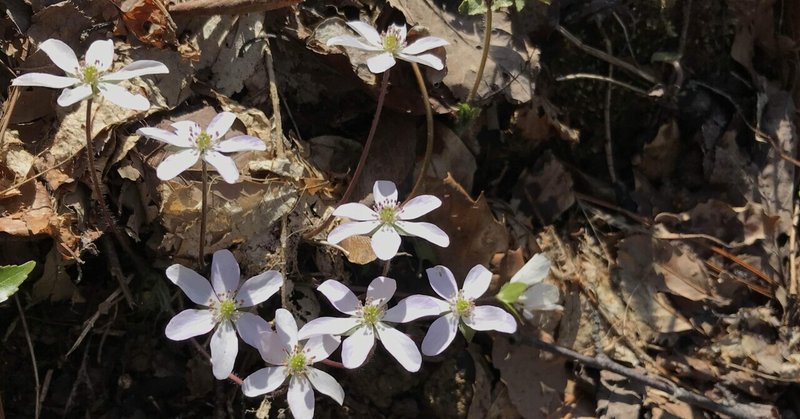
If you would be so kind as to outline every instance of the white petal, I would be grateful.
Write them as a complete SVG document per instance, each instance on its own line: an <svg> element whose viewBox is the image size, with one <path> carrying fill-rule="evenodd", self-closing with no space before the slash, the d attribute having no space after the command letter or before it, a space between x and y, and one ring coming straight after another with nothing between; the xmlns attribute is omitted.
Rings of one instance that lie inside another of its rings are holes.
<svg viewBox="0 0 800 419"><path fill-rule="evenodd" d="M203 310L192 309L188 309L182 311L172 318L167 325L165 331L166 337L172 340L178 341L205 334L212 330L216 324L212 310L201 309Z"/></svg>
<svg viewBox="0 0 800 419"><path fill-rule="evenodd" d="M348 26L358 33L360 35L366 39L369 44L376 46L382 46L382 40L381 36L374 27L366 23L359 21L349 21L351 22L346 22Z"/></svg>
<svg viewBox="0 0 800 419"><path fill-rule="evenodd" d="M283 277L279 272L271 270L250 278L241 286L235 297L238 305L242 307L250 307L264 302L277 292L283 284Z"/></svg>
<svg viewBox="0 0 800 419"><path fill-rule="evenodd" d="M187 120L179 121L171 124L172 128L176 129L176 134L181 137L187 138L191 144L196 145L196 140L202 131L201 127L197 123L193 121Z"/></svg>
<svg viewBox="0 0 800 419"><path fill-rule="evenodd" d="M272 333L270 326L263 318L255 314L247 312L239 312L238 316L234 322L238 335L240 336L243 342L257 349L264 345L263 344L262 340L269 337Z"/></svg>
<svg viewBox="0 0 800 419"><path fill-rule="evenodd" d="M149 109L150 105L149 101L143 96L138 94L134 94L119 85L103 82L98 83L98 88L103 96L105 98L118 106L129 109L143 111Z"/></svg>
<svg viewBox="0 0 800 419"><path fill-rule="evenodd" d="M167 66L160 62L152 60L139 60L131 63L116 72L106 74L100 77L100 81L118 81L125 80L145 75L156 74L165 74L170 72Z"/></svg>
<svg viewBox="0 0 800 419"><path fill-rule="evenodd" d="M194 149L185 149L167 157L161 162L157 168L157 175L160 180L168 180L172 179L195 164L199 158L200 154L198 150Z"/></svg>
<svg viewBox="0 0 800 419"><path fill-rule="evenodd" d="M80 84L73 88L67 88L63 90L61 94L57 100L58 106L66 107L70 106L89 97L93 94L91 86L86 84Z"/></svg>
<svg viewBox="0 0 800 419"><path fill-rule="evenodd" d="M226 379L233 370L233 368L238 350L238 339L235 331L230 321L223 321L218 326L216 330L212 336L210 344L212 368L214 376L218 379Z"/></svg>
<svg viewBox="0 0 800 419"><path fill-rule="evenodd" d="M12 80L12 85L17 86L29 86L55 88L65 88L80 83L80 80L76 78L59 76L45 73L26 73Z"/></svg>
<svg viewBox="0 0 800 419"><path fill-rule="evenodd" d="M360 221L378 220L378 215L374 210L363 204L359 203L346 203L336 208L333 213L334 216L351 218L349 219Z"/></svg>
<svg viewBox="0 0 800 419"><path fill-rule="evenodd" d="M350 336L345 339L342 345L342 361L345 368L351 369L359 367L363 364L374 344L375 338L371 327L364 326L359 328Z"/></svg>
<svg viewBox="0 0 800 419"><path fill-rule="evenodd" d="M434 48L449 45L447 41L441 38L431 36L427 36L416 40L416 41L404 48L401 53L405 54L416 55Z"/></svg>
<svg viewBox="0 0 800 419"><path fill-rule="evenodd" d="M437 56L432 54L410 55L402 53L398 53L398 58L406 61L419 63L433 68L437 70L442 70L444 67L442 60Z"/></svg>
<svg viewBox="0 0 800 419"><path fill-rule="evenodd" d="M458 317L452 313L448 313L432 323L422 343L421 347L422 353L428 356L435 356L442 352L451 344L457 333L458 323Z"/></svg>
<svg viewBox="0 0 800 419"><path fill-rule="evenodd" d="M386 52L375 56L373 56L367 59L367 63L369 70L373 73L377 74L382 73L388 69L395 65L396 61L391 53Z"/></svg>
<svg viewBox="0 0 800 419"><path fill-rule="evenodd" d="M203 157L205 161L212 165L228 184L233 184L239 179L239 171L233 159L218 152L210 150L205 153Z"/></svg>
<svg viewBox="0 0 800 419"><path fill-rule="evenodd" d="M368 51L381 51L384 49L382 47L374 46L366 44L354 37L349 35L342 35L329 38L327 42L326 41L327 46L335 46L335 45L355 48Z"/></svg>
<svg viewBox="0 0 800 419"><path fill-rule="evenodd" d="M385 348L405 369L411 372L417 372L421 365L421 355L413 340L403 333L382 323L378 323L376 327L379 338Z"/></svg>
<svg viewBox="0 0 800 419"><path fill-rule="evenodd" d="M323 317L319 317L305 324L298 332L298 340L304 340L314 336L331 335L341 335L358 326L359 324L359 318L353 317L345 318Z"/></svg>
<svg viewBox="0 0 800 419"><path fill-rule="evenodd" d="M207 305L218 300L207 280L194 271L186 267L179 264L174 264L166 269L166 276L185 293L190 300L197 304L203 305Z"/></svg>
<svg viewBox="0 0 800 419"><path fill-rule="evenodd" d="M296 419L313 419L315 403L314 393L311 384L307 378L295 375L290 378L289 388L287 395L287 400L292 416Z"/></svg>
<svg viewBox="0 0 800 419"><path fill-rule="evenodd" d="M245 395L249 397L254 397L271 392L278 388L285 380L288 375L287 368L283 366L277 367L269 367L261 369L246 377L242 384L242 390Z"/></svg>
<svg viewBox="0 0 800 419"><path fill-rule="evenodd" d="M360 221L356 222L350 222L344 223L338 226L330 232L327 238L327 241L334 244L338 243L347 238L353 236L370 234L381 225L379 221Z"/></svg>
<svg viewBox="0 0 800 419"><path fill-rule="evenodd" d="M367 300L371 301L373 305L382 306L386 304L393 296L396 290L396 281L391 278L381 276L375 278L369 285L367 291Z"/></svg>
<svg viewBox="0 0 800 419"><path fill-rule="evenodd" d="M230 129L236 118L235 114L228 112L221 112L214 117L209 123L206 131L213 141L223 137Z"/></svg>
<svg viewBox="0 0 800 419"><path fill-rule="evenodd" d="M214 149L217 151L225 153L245 151L263 151L267 148L264 141L256 137L245 135L240 135L227 140L222 141L216 145Z"/></svg>
<svg viewBox="0 0 800 419"><path fill-rule="evenodd" d="M226 249L216 251L213 255L210 275L212 287L221 300L225 298L225 294L230 293L233 297L233 292L238 289L240 281L240 268L232 252Z"/></svg>
<svg viewBox="0 0 800 419"><path fill-rule="evenodd" d="M168 144L183 148L189 148L194 146L195 144L186 137L182 137L172 132L157 128L151 127L146 127L137 129L137 134L160 141L164 142Z"/></svg>
<svg viewBox="0 0 800 419"><path fill-rule="evenodd" d="M358 299L352 291L348 287L333 279L327 280L317 287L317 290L325 296L338 311L349 315L355 315L361 305Z"/></svg>
<svg viewBox="0 0 800 419"><path fill-rule="evenodd" d="M329 396L341 405L343 404L344 394L343 388L341 386L332 376L322 371L312 367L309 367L306 372L306 375L314 388L321 393Z"/></svg>
<svg viewBox="0 0 800 419"><path fill-rule="evenodd" d="M275 314L276 334L278 340L286 349L291 350L297 345L298 339L298 332L296 320L288 310L281 308L276 310Z"/></svg>
<svg viewBox="0 0 800 419"><path fill-rule="evenodd" d="M396 221L396 224L398 228L402 230L405 234L422 238L432 243L442 247L448 247L450 243L448 235L436 225L430 223L424 222Z"/></svg>
<svg viewBox="0 0 800 419"><path fill-rule="evenodd" d="M289 348L284 344L288 340L285 335L282 339L276 331L266 334L262 339L261 344L258 349L263 360L272 365L285 365L288 351L290 351L294 348ZM285 340L282 343L281 339Z"/></svg>
<svg viewBox="0 0 800 419"><path fill-rule="evenodd" d="M339 346L341 341L341 338L337 336L327 335L323 335L309 338L304 347L304 351L309 364L315 363L328 358Z"/></svg>
<svg viewBox="0 0 800 419"><path fill-rule="evenodd" d="M412 295L402 300L396 305L385 312L383 321L398 323L406 323L422 317L439 315L450 310L449 304L445 301L426 295Z"/></svg>
<svg viewBox="0 0 800 419"><path fill-rule="evenodd" d="M505 333L513 333L517 330L517 325L513 316L501 308L492 306L479 306L473 308L471 316L462 318L465 324L475 330L481 331L492 330Z"/></svg>
<svg viewBox="0 0 800 419"><path fill-rule="evenodd" d="M432 195L420 195L413 198L403 205L397 215L400 220L409 220L418 218L428 213L441 206L442 202L440 199Z"/></svg>
<svg viewBox="0 0 800 419"><path fill-rule="evenodd" d="M94 66L98 72L105 72L112 64L114 56L114 46L112 40L99 40L93 42L90 46L85 55L85 60L86 66Z"/></svg>
<svg viewBox="0 0 800 419"><path fill-rule="evenodd" d="M394 182L388 181L379 180L374 183L373 188L373 199L375 203L397 202L398 198L398 192L396 186Z"/></svg>
<svg viewBox="0 0 800 419"><path fill-rule="evenodd" d="M564 308L557 303L560 298L559 289L555 285L544 283L538 283L530 287L522 294L518 300L527 310L560 310Z"/></svg>
<svg viewBox="0 0 800 419"><path fill-rule="evenodd" d="M512 276L510 282L522 282L529 285L541 282L548 275L551 265L550 261L544 253L538 253L525 263L523 267Z"/></svg>
<svg viewBox="0 0 800 419"><path fill-rule="evenodd" d="M400 236L396 230L388 225L384 225L373 234L371 241L371 247L378 258L382 260L390 260L396 255L399 249L401 242Z"/></svg>
<svg viewBox="0 0 800 419"><path fill-rule="evenodd" d="M458 289L456 281L451 271L446 266L438 265L428 269L426 271L431 286L435 292L447 301L452 301L456 296L458 292Z"/></svg>
<svg viewBox="0 0 800 419"><path fill-rule="evenodd" d="M488 269L481 265L475 265L468 273L464 281L463 288L463 296L467 299L474 300L482 296L486 291L491 283L492 273Z"/></svg>
<svg viewBox="0 0 800 419"><path fill-rule="evenodd" d="M78 74L80 66L77 58L73 50L68 45L61 41L56 39L49 39L39 44L39 49L45 52L55 65L64 70L67 74L74 75Z"/></svg>

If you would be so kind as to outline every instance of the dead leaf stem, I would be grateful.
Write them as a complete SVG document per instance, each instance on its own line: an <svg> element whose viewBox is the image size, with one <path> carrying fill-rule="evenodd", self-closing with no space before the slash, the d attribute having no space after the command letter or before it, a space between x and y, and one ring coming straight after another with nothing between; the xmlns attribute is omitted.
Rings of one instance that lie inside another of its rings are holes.
<svg viewBox="0 0 800 419"><path fill-rule="evenodd" d="M201 195L201 210L200 231L200 235L198 241L199 242L198 263L202 271L204 268L204 258L207 223L207 210L208 180L207 162L203 158L201 161L201 176L202 180Z"/></svg>
<svg viewBox="0 0 800 419"><path fill-rule="evenodd" d="M8 98L5 104L4 108L4 112L2 117L2 121L0 121L0 149L2 149L5 142L5 134L11 118L12 114L17 102L20 95L20 89L12 86L11 89L11 93Z"/></svg>
<svg viewBox="0 0 800 419"><path fill-rule="evenodd" d="M623 366L603 354L596 357L587 356L561 346L543 341L534 337L524 337L514 336L516 340L521 343L532 346L544 351L574 360L585 366L601 370L610 371L624 376L634 381L655 389L662 391L677 399L698 407L732 417L746 419L757 417L778 417L773 406L752 403L742 404L727 400L722 403L713 400L689 390L685 389L662 377L646 375L643 371Z"/></svg>
<svg viewBox="0 0 800 419"><path fill-rule="evenodd" d="M610 179L613 184L617 184L617 179L613 155L613 146L611 124L612 84L606 84L604 115L605 139L605 148L606 160ZM607 53L613 56L613 46L610 39L603 27L600 19L596 19L596 24L603 38ZM614 66L608 63L608 78L611 79L614 75Z"/></svg>
<svg viewBox="0 0 800 419"><path fill-rule="evenodd" d="M16 303L25 335L26 342L30 353L34 378L35 388L35 418L37 419L40 417L41 407L41 389L37 363L34 347L31 339L24 312L18 295L14 295L14 299Z"/></svg>
<svg viewBox="0 0 800 419"><path fill-rule="evenodd" d="M406 198L406 202L418 194L424 181L429 164L432 156L434 135L433 116L428 93L422 73L417 64L412 62L411 64L419 87L426 113L426 123L427 127L426 134L426 147L421 169L413 187L411 191Z"/></svg>
<svg viewBox="0 0 800 419"><path fill-rule="evenodd" d="M342 197L337 204L337 207L342 205L348 202L363 171L369 151L372 145L376 132L382 110L385 97L388 89L388 85L391 69L387 69L383 74L376 110L372 121L368 135L358 163L348 186ZM326 228L333 221L333 216L329 215L320 225L304 235L307 239L313 237Z"/></svg>
<svg viewBox="0 0 800 419"><path fill-rule="evenodd" d="M486 0L485 3L487 9L485 17L485 30L483 42L483 49L480 62L474 83L467 97L466 101L469 105L473 101L477 93L477 91L483 78L483 75L490 47L492 30L492 16L493 18L492 4L492 0ZM426 106L430 106L427 103L426 101Z"/></svg>
<svg viewBox="0 0 800 419"><path fill-rule="evenodd" d="M264 54L269 83L269 91L273 112L274 129L271 134L274 140L276 149L276 154L278 158L285 158L285 153L283 139L282 121L281 116L280 101L277 86L273 62L273 57L269 40L269 36L264 36Z"/></svg>

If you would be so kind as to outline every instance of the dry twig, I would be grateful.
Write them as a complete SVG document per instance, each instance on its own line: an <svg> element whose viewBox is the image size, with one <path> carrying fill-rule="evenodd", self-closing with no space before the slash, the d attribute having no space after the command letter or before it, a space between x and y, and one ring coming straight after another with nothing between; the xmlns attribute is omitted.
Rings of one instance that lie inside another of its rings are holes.
<svg viewBox="0 0 800 419"><path fill-rule="evenodd" d="M778 417L777 412L773 406L753 403L748 404L732 402L720 403L681 387L661 377L648 375L643 371L623 366L604 355L593 357L584 355L567 348L531 337L518 337L513 338L524 344L532 346L544 351L577 361L585 366L613 372L625 376L631 380L664 392L677 399L698 407L732 417L746 419L757 418L773 418Z"/></svg>
<svg viewBox="0 0 800 419"><path fill-rule="evenodd" d="M198 16L221 15L237 15L255 12L264 12L284 8L301 2L301 0L191 0L184 2L172 5L169 9L170 14L174 16Z"/></svg>

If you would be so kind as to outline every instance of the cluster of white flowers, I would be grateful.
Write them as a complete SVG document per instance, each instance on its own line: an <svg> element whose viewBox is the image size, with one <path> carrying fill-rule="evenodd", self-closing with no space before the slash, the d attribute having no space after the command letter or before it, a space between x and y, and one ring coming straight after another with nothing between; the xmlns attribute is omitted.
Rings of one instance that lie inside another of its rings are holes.
<svg viewBox="0 0 800 419"><path fill-rule="evenodd" d="M480 264L471 269L460 290L450 269L440 265L426 270L431 287L440 298L414 294L389 307L397 287L394 279L380 275L369 284L363 303L346 285L330 278L317 288L344 317L318 317L299 329L293 315L285 309L276 309L273 327L253 310L276 293L284 283L280 272L268 271L240 283L240 267L229 250L218 250L213 256L209 281L193 270L176 263L166 270L166 275L190 300L203 308L182 310L169 321L164 334L177 342L214 331L210 341L212 371L217 380L231 376L238 351L239 339L257 349L268 366L249 375L242 383L243 394L252 397L275 391L288 379L287 401L295 418L313 418L315 402L313 388L343 404L344 391L333 377L311 365L327 359L341 345L342 366L355 369L365 363L377 341L409 372L419 371L423 355L434 356L442 353L454 340L458 332L491 331L514 333L518 327L514 317L503 309L490 305L478 305L478 299L488 290L493 274ZM92 42L81 64L71 48L59 40L49 39L39 46L67 76L38 73L25 74L13 80L14 86L38 86L64 89L57 101L62 107L100 96L119 106L145 111L150 105L144 96L127 91L117 83L139 76L168 73L167 67L156 61L136 61L115 72L109 72L115 58L112 40ZM399 204L397 186L391 181L376 181L372 192L373 208L360 203L347 203L336 208L333 215L351 219L330 231L326 241L334 244L354 235L371 235L371 247L378 258L387 261L398 255L402 236L415 236L445 248L451 243L447 234L434 223L412 221L442 206L439 197L421 194ZM168 181L202 160L215 168L227 183L236 183L240 174L232 158L223 153L267 149L263 140L245 135L223 139L237 118L231 112L221 112L204 129L191 120L172 123L172 131L151 127L139 128L138 133L179 149L161 162L156 171L160 179ZM358 48L377 53L366 61L371 72L385 72L399 59L442 69L445 64L429 50L449 44L444 39L427 36L407 45L405 25L393 25L382 35L364 22L347 22L366 42L348 35L331 38L327 44ZM521 307L526 318L531 318L533 310L560 310L558 288L541 282L550 270L549 260L538 254L496 296L504 305ZM425 317L435 317L422 341L420 350L412 339L394 326Z"/></svg>

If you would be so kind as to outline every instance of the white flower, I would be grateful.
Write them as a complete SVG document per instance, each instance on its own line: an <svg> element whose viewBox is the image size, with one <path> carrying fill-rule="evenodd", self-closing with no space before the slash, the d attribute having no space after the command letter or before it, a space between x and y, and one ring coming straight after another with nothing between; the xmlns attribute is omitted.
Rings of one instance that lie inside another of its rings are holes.
<svg viewBox="0 0 800 419"><path fill-rule="evenodd" d="M327 334L336 335L350 334L342 344L342 361L346 368L357 368L363 364L373 346L376 337L380 340L388 352L406 369L411 372L417 372L421 365L421 356L415 344L408 336L394 328L385 322L397 322L404 314L393 309L386 310L386 305L395 293L396 281L386 277L376 277L368 287L366 299L363 305L358 299L346 286L335 280L327 280L316 289L325 295L334 307L341 312L351 316L347 318L321 317L308 322L299 332L300 339Z"/></svg>
<svg viewBox="0 0 800 419"><path fill-rule="evenodd" d="M150 60L135 61L116 72L108 72L114 60L113 40L99 40L92 43L86 53L84 64L79 63L74 51L62 41L50 38L40 44L39 48L45 52L54 63L66 73L66 77L43 73L28 73L15 78L11 83L16 86L36 86L60 89L64 88L56 103L65 108L84 99L101 95L118 106L136 110L148 110L150 103L144 96L131 93L117 84L121 81L148 74L164 74L169 72L168 68L161 62Z"/></svg>
<svg viewBox="0 0 800 419"><path fill-rule="evenodd" d="M372 26L360 21L347 22L347 25L363 37L366 43L350 35L343 35L330 38L327 42L327 46L340 45L380 53L367 59L367 65L372 73L381 73L394 66L396 58L429 66L437 70L443 69L443 64L440 58L430 53L423 53L432 49L450 44L445 40L437 37L429 36L420 38L410 45L406 44L407 29L405 25L391 25L383 35L379 34Z"/></svg>
<svg viewBox="0 0 800 419"><path fill-rule="evenodd" d="M517 326L514 317L503 309L492 306L476 306L474 301L485 293L490 284L492 275L490 271L481 265L474 266L467 275L462 290L458 290L454 276L448 268L440 265L426 270L431 286L442 299L421 295L413 295L401 301L392 309L403 316L397 322L405 323L424 316L443 315L432 323L422 343L422 353L429 356L434 356L443 352L455 338L460 322L472 329L480 331L494 330L505 333L515 333Z"/></svg>
<svg viewBox="0 0 800 419"><path fill-rule="evenodd" d="M276 332L260 350L262 358L268 363L276 366L261 369L248 376L242 383L243 393L250 398L274 391L289 378L289 385L287 397L289 407L294 417L298 419L313 418L315 401L313 389L329 396L341 405L344 397L344 391L338 382L330 375L311 366L314 363L328 358L339 345L339 338L328 335L313 337L303 345L299 344L296 320L289 311L281 308L275 311Z"/></svg>
<svg viewBox="0 0 800 419"><path fill-rule="evenodd" d="M560 298L559 289L554 285L542 282L548 275L550 268L550 260L543 254L535 254L511 279L509 284L520 283L525 285L524 291L520 294L515 302L522 307L523 315L526 319L531 319L533 315L532 311L557 310L563 310L562 306L557 304Z"/></svg>
<svg viewBox="0 0 800 419"><path fill-rule="evenodd" d="M266 150L266 145L261 139L243 134L226 140L222 140L236 119L235 114L228 112L221 112L212 119L204 132L196 122L190 121L181 121L171 124L176 132L172 132L157 128L148 127L137 130L138 134L184 149L165 158L159 165L157 169L157 176L162 180L170 180L195 164L201 157L215 168L227 183L235 183L239 177L239 172L233 159L221 153L227 153L250 150L259 151Z"/></svg>
<svg viewBox="0 0 800 419"><path fill-rule="evenodd" d="M271 329L265 320L255 314L240 309L254 306L265 301L279 290L283 282L281 274L275 271L268 271L247 280L240 286L240 269L232 253L227 250L220 250L214 253L211 268L211 283L194 271L179 264L172 265L166 271L167 277L184 291L192 302L208 307L204 309L188 309L181 312L171 319L164 332L169 339L179 341L207 333L217 326L210 343L213 372L216 379L225 379L231 373L238 350L237 332L244 342L257 348L261 345L261 333L271 333Z"/></svg>
<svg viewBox="0 0 800 419"><path fill-rule="evenodd" d="M441 206L441 200L431 195L420 195L413 198L400 207L397 202L398 194L395 184L389 181L376 181L373 188L374 210L360 203L348 203L340 206L332 213L337 216L350 218L357 221L344 223L331 231L327 238L328 242L336 244L348 237L356 235L372 235L371 246L377 257L383 260L389 260L397 254L401 241L400 235L421 237L439 246L445 247L449 246L449 238L445 232L435 225L427 222L413 222L407 221L420 217Z"/></svg>

